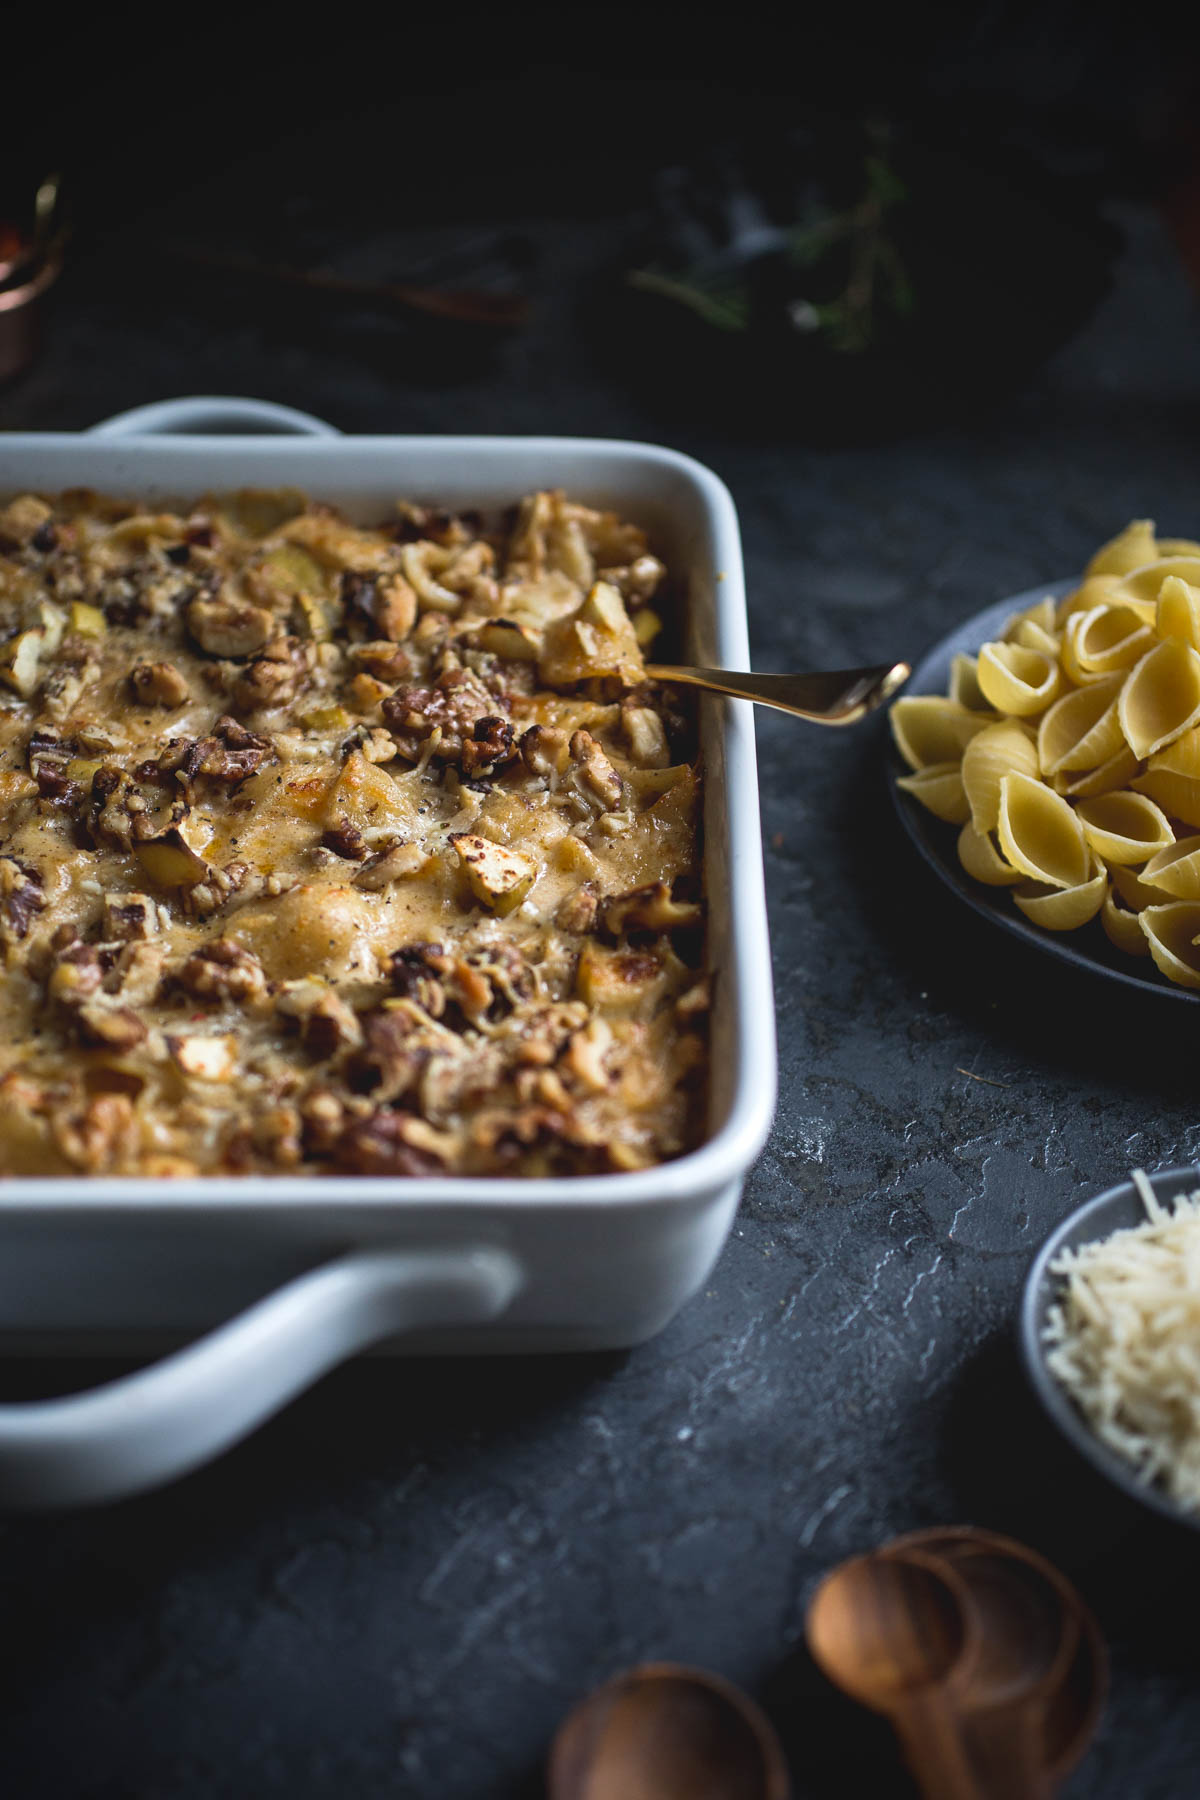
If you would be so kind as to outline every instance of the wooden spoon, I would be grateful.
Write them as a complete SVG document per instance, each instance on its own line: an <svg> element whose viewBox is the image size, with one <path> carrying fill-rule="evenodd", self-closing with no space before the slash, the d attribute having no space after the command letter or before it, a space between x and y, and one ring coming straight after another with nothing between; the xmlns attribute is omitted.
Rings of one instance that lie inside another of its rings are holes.
<svg viewBox="0 0 1200 1800"><path fill-rule="evenodd" d="M642 1665L620 1674L581 1701L566 1718L551 1747L547 1782L551 1800L788 1800L786 1764L775 1732L759 1708L738 1688L709 1672L672 1663Z"/></svg>
<svg viewBox="0 0 1200 1800"><path fill-rule="evenodd" d="M1016 1540L974 1527L940 1527L904 1535L884 1547L884 1555L919 1550L951 1562L966 1583L982 1624L981 1655L965 1699L977 1715L987 1715L987 1723L968 1727L968 1737L975 1740L975 1761L986 1758L986 1740L997 1733L1029 1733L1036 1744L1039 1768L1052 1784L1059 1782L1080 1759L1095 1732L1107 1690L1107 1654L1096 1620L1071 1583L1052 1563Z"/></svg>
<svg viewBox="0 0 1200 1800"><path fill-rule="evenodd" d="M806 1623L807 1642L813 1658L832 1681L859 1702L889 1717L909 1766L927 1800L982 1800L985 1791L977 1785L963 1737L959 1695L969 1680L980 1655L980 1626L965 1583L952 1566L915 1548L901 1555L868 1554L846 1561L824 1578L810 1603Z"/></svg>

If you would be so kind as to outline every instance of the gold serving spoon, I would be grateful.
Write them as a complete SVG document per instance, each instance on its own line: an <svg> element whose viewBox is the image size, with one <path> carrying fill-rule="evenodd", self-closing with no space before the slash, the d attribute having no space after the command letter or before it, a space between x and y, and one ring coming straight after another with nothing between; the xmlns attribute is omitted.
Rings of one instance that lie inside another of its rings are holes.
<svg viewBox="0 0 1200 1800"><path fill-rule="evenodd" d="M901 661L890 664L844 671L797 674L762 674L687 666L647 664L645 672L650 679L693 686L709 691L768 705L821 725L838 726L853 724L890 699L911 674L910 664Z"/></svg>

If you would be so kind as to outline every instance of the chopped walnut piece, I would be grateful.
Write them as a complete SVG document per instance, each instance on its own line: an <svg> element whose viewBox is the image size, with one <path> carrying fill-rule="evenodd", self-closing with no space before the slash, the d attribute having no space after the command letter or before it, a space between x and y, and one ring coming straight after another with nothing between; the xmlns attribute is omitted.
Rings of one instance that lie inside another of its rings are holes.
<svg viewBox="0 0 1200 1800"><path fill-rule="evenodd" d="M308 685L318 664L316 646L288 635L273 638L247 666L235 681L232 692L234 705L246 711L263 710L288 704Z"/></svg>
<svg viewBox="0 0 1200 1800"><path fill-rule="evenodd" d="M0 856L0 919L6 936L19 940L27 935L34 915L45 909L46 898L38 872L11 856Z"/></svg>
<svg viewBox="0 0 1200 1800"><path fill-rule="evenodd" d="M158 931L158 906L149 896L136 892L104 895L103 904L103 934L106 941L119 940L147 939Z"/></svg>
<svg viewBox="0 0 1200 1800"><path fill-rule="evenodd" d="M561 775L570 763L570 737L565 731L539 724L529 728L520 739L519 748L522 759L533 774L542 777Z"/></svg>
<svg viewBox="0 0 1200 1800"><path fill-rule="evenodd" d="M278 991L275 1001L277 1011L284 1017L295 1021L299 1027L301 1041L306 1049L319 1058L327 1059L344 1047L357 1048L363 1043L363 1031L355 1014L324 980L306 978L283 983Z"/></svg>
<svg viewBox="0 0 1200 1800"><path fill-rule="evenodd" d="M135 699L144 705L176 708L186 703L190 696L187 682L172 662L162 661L153 663L136 663L130 672L130 683Z"/></svg>
<svg viewBox="0 0 1200 1800"><path fill-rule="evenodd" d="M569 746L570 759L577 765L582 783L599 802L604 809L610 811L620 807L622 798L622 788L620 776L598 742L584 729L572 734Z"/></svg>
<svg viewBox="0 0 1200 1800"><path fill-rule="evenodd" d="M668 932L674 929L695 926L701 919L702 911L698 903L673 900L669 883L658 881L635 889L606 901L603 910L603 922L606 930L616 938L630 931Z"/></svg>
<svg viewBox="0 0 1200 1800"><path fill-rule="evenodd" d="M146 1025L131 1008L115 1008L105 1004L100 1000L85 1001L79 1008L77 1015L81 1035L85 1042L120 1051L130 1050L145 1040L148 1034Z"/></svg>
<svg viewBox="0 0 1200 1800"><path fill-rule="evenodd" d="M461 753L461 765L464 775L475 777L491 775L498 767L507 762L516 754L513 743L513 727L508 720L496 715L488 715L475 721L469 738L463 741Z"/></svg>
<svg viewBox="0 0 1200 1800"><path fill-rule="evenodd" d="M122 1093L102 1092L92 1097L80 1113L57 1116L54 1122L55 1137L63 1155L76 1166L89 1173L100 1173L113 1167L130 1143L135 1125L133 1101Z"/></svg>
<svg viewBox="0 0 1200 1800"><path fill-rule="evenodd" d="M324 832L321 840L322 846L340 858L357 861L363 860L368 855L367 844L360 829L345 817L339 819Z"/></svg>
<svg viewBox="0 0 1200 1800"><path fill-rule="evenodd" d="M230 938L216 938L192 952L175 973L174 982L187 993L198 999L235 1002L241 1004L260 999L266 993L266 977L258 958L250 951Z"/></svg>
<svg viewBox="0 0 1200 1800"><path fill-rule="evenodd" d="M428 1131L421 1132L422 1121L381 1106L364 1120L354 1122L343 1131L332 1150L332 1159L336 1167L361 1175L392 1176L426 1176L445 1173L444 1159L430 1152Z"/></svg>
<svg viewBox="0 0 1200 1800"><path fill-rule="evenodd" d="M404 686L382 701L382 714L402 754L414 761L419 757L422 744L436 730L440 731L436 756L438 761L454 761L460 757L464 740L470 738L479 719L498 716L496 697L469 669L449 668L443 671L432 686Z"/></svg>
<svg viewBox="0 0 1200 1800"><path fill-rule="evenodd" d="M578 934L584 934L591 930L596 920L598 904L598 895L594 883L585 882L561 902L555 914L555 920L561 929Z"/></svg>

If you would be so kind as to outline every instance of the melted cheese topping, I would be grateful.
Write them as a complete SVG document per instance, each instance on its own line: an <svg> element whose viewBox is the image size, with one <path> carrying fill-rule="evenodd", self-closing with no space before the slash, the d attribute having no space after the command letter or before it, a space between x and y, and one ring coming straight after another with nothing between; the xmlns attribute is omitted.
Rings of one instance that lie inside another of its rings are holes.
<svg viewBox="0 0 1200 1800"><path fill-rule="evenodd" d="M707 1009L697 838L700 779L689 720L674 694L645 682L641 652L660 626L649 604L665 574L638 529L549 492L527 497L503 531L401 503L393 520L368 531L291 492L208 497L177 512L152 514L91 494L17 497L0 515L0 1172L178 1174L245 1171L551 1174L639 1168L690 1148L701 1131Z"/></svg>

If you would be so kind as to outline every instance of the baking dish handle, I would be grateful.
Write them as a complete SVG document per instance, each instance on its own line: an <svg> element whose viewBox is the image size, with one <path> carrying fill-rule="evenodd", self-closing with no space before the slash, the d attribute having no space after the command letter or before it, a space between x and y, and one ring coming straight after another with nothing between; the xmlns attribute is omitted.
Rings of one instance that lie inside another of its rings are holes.
<svg viewBox="0 0 1200 1800"><path fill-rule="evenodd" d="M279 403L228 396L190 396L144 405L115 415L90 428L87 435L108 438L153 435L280 435L341 436L337 428L310 414Z"/></svg>
<svg viewBox="0 0 1200 1800"><path fill-rule="evenodd" d="M504 1312L523 1285L522 1267L508 1252L492 1247L462 1247L449 1250L395 1249L356 1252L307 1272L189 1346L144 1369L78 1395L0 1406L0 1504L25 1509L89 1504L134 1494L186 1473L233 1445L342 1360L386 1337L423 1328L471 1325L493 1320Z"/></svg>

